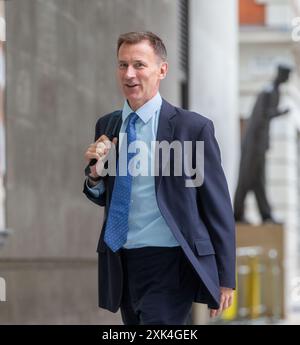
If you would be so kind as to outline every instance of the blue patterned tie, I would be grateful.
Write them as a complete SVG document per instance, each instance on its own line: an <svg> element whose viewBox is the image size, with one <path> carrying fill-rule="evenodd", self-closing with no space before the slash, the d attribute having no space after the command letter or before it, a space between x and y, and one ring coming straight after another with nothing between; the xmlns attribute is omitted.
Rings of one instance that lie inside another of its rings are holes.
<svg viewBox="0 0 300 345"><path fill-rule="evenodd" d="M128 153L128 148L129 144L136 140L135 122L138 118L137 114L133 112L129 115L129 119L126 130L127 136L127 173L124 177L119 175L119 165L117 168L117 175L115 178L114 186L111 200L108 217L105 229L104 242L110 247L113 252L115 252L124 245L127 239L129 207L131 198L131 193L132 175L128 171L128 164L135 153Z"/></svg>

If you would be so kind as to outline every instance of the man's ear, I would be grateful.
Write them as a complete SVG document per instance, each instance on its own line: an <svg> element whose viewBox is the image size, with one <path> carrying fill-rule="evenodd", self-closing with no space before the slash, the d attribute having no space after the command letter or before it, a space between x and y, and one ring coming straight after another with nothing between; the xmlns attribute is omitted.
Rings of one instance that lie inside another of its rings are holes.
<svg viewBox="0 0 300 345"><path fill-rule="evenodd" d="M168 63L166 62L162 62L160 68L160 78L161 80L165 78L167 74L168 70Z"/></svg>

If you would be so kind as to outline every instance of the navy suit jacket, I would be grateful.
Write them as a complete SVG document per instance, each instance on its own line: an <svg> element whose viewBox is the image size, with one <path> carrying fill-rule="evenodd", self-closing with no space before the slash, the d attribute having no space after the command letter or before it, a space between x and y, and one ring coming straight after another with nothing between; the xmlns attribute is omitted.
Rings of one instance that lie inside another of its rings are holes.
<svg viewBox="0 0 300 345"><path fill-rule="evenodd" d="M155 187L157 203L162 215L199 277L199 288L194 301L207 304L210 308L219 309L220 291L220 286L235 288L235 223L227 184L221 164L220 151L214 133L214 127L212 121L201 115L173 106L163 99L159 121L156 140L160 142L164 140L171 142L178 139L183 145L183 141L204 141L204 183L198 187L185 187L186 176L173 176L171 168L171 176L163 176L161 160L159 166L159 174L155 178ZM122 295L123 275L120 253L111 251L104 241L105 224L104 220L97 250L99 254L99 306L113 312L117 311L120 305ZM106 176L104 180L107 191L97 199L92 196L84 184L84 192L89 199L98 205L106 207L105 218L108 211L114 183L114 176ZM104 130L111 113L102 117L96 122L95 139L104 134ZM170 156L171 167L174 157Z"/></svg>

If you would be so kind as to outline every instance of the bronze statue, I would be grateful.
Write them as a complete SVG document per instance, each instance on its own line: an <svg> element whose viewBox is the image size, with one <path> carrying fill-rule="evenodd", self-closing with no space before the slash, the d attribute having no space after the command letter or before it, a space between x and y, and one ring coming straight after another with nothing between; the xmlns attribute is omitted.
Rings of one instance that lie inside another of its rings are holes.
<svg viewBox="0 0 300 345"><path fill-rule="evenodd" d="M289 109L279 110L278 106L280 98L280 92L279 88L280 84L287 82L291 71L289 67L283 65L279 65L277 75L272 84L259 93L247 125L242 142L240 166L238 182L234 200L234 211L236 221L248 223L244 215L244 202L247 194L250 190L254 192L260 213L263 222L277 223L274 219L272 214L271 207L268 201L265 190L265 166L266 152L269 147L269 133L270 121L274 118L288 113Z"/></svg>

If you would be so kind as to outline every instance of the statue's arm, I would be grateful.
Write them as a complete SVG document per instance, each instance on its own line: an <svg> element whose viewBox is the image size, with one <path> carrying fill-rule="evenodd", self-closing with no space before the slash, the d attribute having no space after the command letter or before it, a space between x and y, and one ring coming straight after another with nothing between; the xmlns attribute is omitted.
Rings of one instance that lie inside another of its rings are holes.
<svg viewBox="0 0 300 345"><path fill-rule="evenodd" d="M289 111L289 109L279 110L277 109L273 110L275 109L270 109L268 112L268 116L270 119L280 116L287 114Z"/></svg>
<svg viewBox="0 0 300 345"><path fill-rule="evenodd" d="M265 97L265 106L267 110L267 114L269 119L270 119L287 114L289 111L289 109L288 108L284 109L278 109L278 107L273 105L271 99L272 94L268 92L266 92Z"/></svg>

